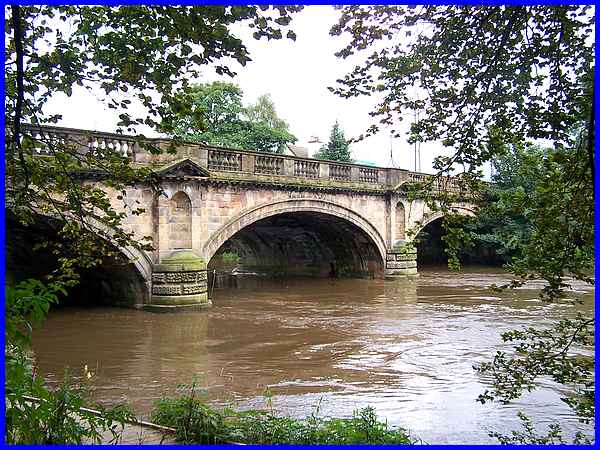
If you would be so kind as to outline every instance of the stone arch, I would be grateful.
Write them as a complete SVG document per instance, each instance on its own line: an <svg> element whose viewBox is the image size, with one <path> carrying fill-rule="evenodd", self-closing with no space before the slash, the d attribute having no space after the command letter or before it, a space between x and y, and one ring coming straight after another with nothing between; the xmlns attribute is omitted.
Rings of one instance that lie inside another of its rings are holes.
<svg viewBox="0 0 600 450"><path fill-rule="evenodd" d="M418 227L414 230L413 239L415 239L422 230L429 224L439 219L444 217L445 213L442 211L437 211L432 214L426 215L421 222ZM452 211L462 215L469 216L475 216L475 211L471 207L465 206L450 206L451 211Z"/></svg>
<svg viewBox="0 0 600 450"><path fill-rule="evenodd" d="M190 197L184 191L178 191L173 195L169 201L168 216L169 229L168 240L170 250L188 250L192 248L192 205Z"/></svg>
<svg viewBox="0 0 600 450"><path fill-rule="evenodd" d="M110 237L113 233L111 228L93 218L88 217L87 221L90 226L98 230L98 238L108 241L128 261L127 265L131 268L129 272L136 278L135 285L135 289L131 290L137 292L135 301L128 304L128 306L136 306L148 302L150 297L150 293L153 263L149 254L144 251L132 246L120 246L111 241ZM42 235L53 230L42 224L54 221L60 221L60 217L46 214L37 214L37 219L34 225ZM117 274L127 272L120 269L115 269L112 274ZM97 269L103 270L104 266L98 265ZM11 220L7 213L7 222ZM98 272L95 268L92 272ZM15 226L19 226L15 221Z"/></svg>
<svg viewBox="0 0 600 450"><path fill-rule="evenodd" d="M302 198L278 201L274 203L263 204L244 211L226 223L213 233L203 246L202 253L206 261L210 260L220 247L240 230L262 219L281 214L299 212L311 212L334 216L348 221L356 226L370 238L378 252L382 263L385 261L386 248L384 239L376 228L366 219L354 211L344 206L329 201Z"/></svg>

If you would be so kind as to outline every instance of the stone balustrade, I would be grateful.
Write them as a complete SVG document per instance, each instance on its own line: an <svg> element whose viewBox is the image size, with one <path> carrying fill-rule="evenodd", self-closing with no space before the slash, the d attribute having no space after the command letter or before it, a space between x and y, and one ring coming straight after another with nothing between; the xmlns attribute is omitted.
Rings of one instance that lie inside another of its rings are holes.
<svg viewBox="0 0 600 450"><path fill-rule="evenodd" d="M361 182L372 183L377 183L379 182L378 175L378 170L369 168L360 167L359 170L359 181Z"/></svg>
<svg viewBox="0 0 600 450"><path fill-rule="evenodd" d="M420 183L424 184L431 183L433 188L438 191L446 191L455 193L464 192L467 190L459 184L455 178L447 176L443 176L439 177L433 175L413 172L409 172L408 176L408 180L411 182Z"/></svg>
<svg viewBox="0 0 600 450"><path fill-rule="evenodd" d="M340 181L351 181L351 168L349 165L333 164L329 164L329 175L330 179Z"/></svg>
<svg viewBox="0 0 600 450"><path fill-rule="evenodd" d="M300 177L311 178L319 178L319 162L307 160L295 160L294 163L294 176Z"/></svg>
<svg viewBox="0 0 600 450"><path fill-rule="evenodd" d="M255 174L276 175L282 175L284 168L284 159L281 157L265 156L261 155L255 157L254 172Z"/></svg>
<svg viewBox="0 0 600 450"><path fill-rule="evenodd" d="M232 152L224 150L208 149L208 169L216 171L229 171L236 172L242 170L242 155L236 152Z"/></svg>
<svg viewBox="0 0 600 450"><path fill-rule="evenodd" d="M133 159L138 146L136 137L112 133L96 132L68 128L43 126L23 125L22 128L23 135L32 140L34 153L40 155L51 155L53 151L53 146L58 144L71 146L75 150L80 153L92 152L96 154L100 155L104 152L115 152L124 157Z"/></svg>
<svg viewBox="0 0 600 450"><path fill-rule="evenodd" d="M378 189L394 189L406 182L427 182L434 178L433 185L434 189L452 192L465 192L452 177L436 177L432 175L412 172L402 169L365 166L354 164L311 159L292 156L221 148L193 142L184 142L176 148L175 153L164 151L160 154L151 153L147 144L166 150L171 143L170 139L160 138L149 138L60 127L22 125L23 135L32 139L34 143L34 154L51 156L53 143L71 145L78 153L93 152L100 155L104 152L115 152L137 163L165 163L185 158L191 158L211 172L254 174L257 178L265 176L302 179L328 183L347 187L352 182Z"/></svg>

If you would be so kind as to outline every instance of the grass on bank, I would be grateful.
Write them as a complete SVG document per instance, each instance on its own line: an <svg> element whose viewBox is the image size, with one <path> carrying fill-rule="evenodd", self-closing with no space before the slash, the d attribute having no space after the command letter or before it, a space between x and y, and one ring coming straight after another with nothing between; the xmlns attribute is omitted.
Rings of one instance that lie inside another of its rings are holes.
<svg viewBox="0 0 600 450"><path fill-rule="evenodd" d="M252 410L237 412L229 408L218 410L207 405L198 399L192 394L176 398L163 398L156 402L151 418L154 423L175 428L177 441L187 444L221 444L231 442L251 444L412 444L416 441L410 437L407 431L401 428L392 428L378 419L374 409L370 407L355 410L351 418L321 418L316 411L305 419L297 419L286 417L277 417L272 412L261 410Z"/></svg>

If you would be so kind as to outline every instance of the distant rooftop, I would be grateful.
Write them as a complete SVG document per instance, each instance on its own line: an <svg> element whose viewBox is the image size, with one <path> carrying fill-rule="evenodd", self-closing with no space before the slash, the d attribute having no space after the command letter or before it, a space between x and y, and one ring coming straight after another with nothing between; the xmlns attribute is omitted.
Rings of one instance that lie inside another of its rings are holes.
<svg viewBox="0 0 600 450"><path fill-rule="evenodd" d="M287 144L287 146L289 150L292 154L294 156L306 158L310 157L309 156L309 152L307 148L300 146L293 145L289 144Z"/></svg>
<svg viewBox="0 0 600 450"><path fill-rule="evenodd" d="M377 164L374 163L369 161L363 160L354 160L352 163L366 166L377 167Z"/></svg>

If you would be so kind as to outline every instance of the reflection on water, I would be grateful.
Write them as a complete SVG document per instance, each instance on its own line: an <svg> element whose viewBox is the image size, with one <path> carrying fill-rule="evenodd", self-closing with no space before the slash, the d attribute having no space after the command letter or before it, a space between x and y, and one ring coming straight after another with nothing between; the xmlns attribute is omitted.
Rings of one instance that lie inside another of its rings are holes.
<svg viewBox="0 0 600 450"><path fill-rule="evenodd" d="M548 380L540 389L507 406L477 404L474 399L485 389L486 382L471 366L489 359L501 347L499 333L521 326L548 326L557 318L582 310L593 314L593 291L582 285L573 295L583 299L585 304L576 307L566 303L545 304L537 300L537 290L525 289L498 294L486 289L489 284L505 282L506 276L498 269L472 268L456 274L443 269L424 270L419 277L400 281L317 279L271 280L262 277L238 278L237 287L214 289L212 309L182 314L160 314L113 308L55 310L34 337L34 349L40 370L51 383L61 379L66 366L77 377L85 364L97 371L93 386L97 398L107 405L127 400L139 414L147 414L154 400L164 394L173 394L179 384L190 383L195 375L207 392L206 399L217 404L232 403L241 408L265 407L268 393L276 410L297 417L308 415L319 404L323 415L348 415L357 407L372 405L390 424L405 426L428 443L492 443L488 430L507 431L520 428L515 413L521 409L543 427L555 420L565 420L570 434L581 427L561 401L559 388Z"/></svg>

